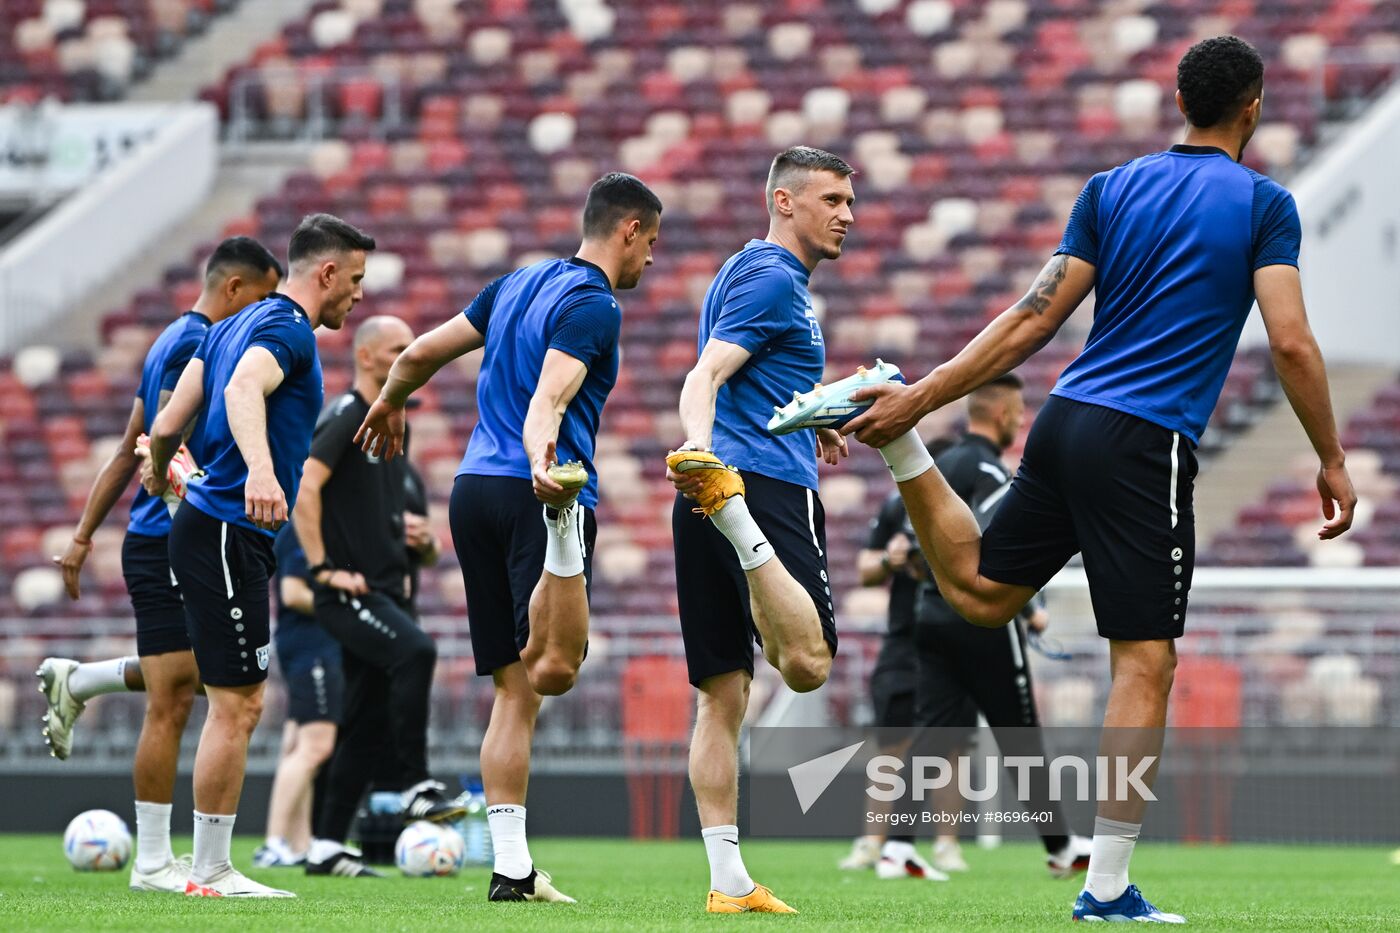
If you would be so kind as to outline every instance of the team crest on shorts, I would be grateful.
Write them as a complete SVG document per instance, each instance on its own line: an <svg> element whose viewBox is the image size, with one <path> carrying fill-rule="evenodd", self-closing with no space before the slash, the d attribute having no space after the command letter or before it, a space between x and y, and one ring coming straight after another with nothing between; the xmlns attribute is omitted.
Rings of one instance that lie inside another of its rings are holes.
<svg viewBox="0 0 1400 933"><path fill-rule="evenodd" d="M260 670L267 670L269 665L269 645L265 645L256 649L256 657L258 666Z"/></svg>

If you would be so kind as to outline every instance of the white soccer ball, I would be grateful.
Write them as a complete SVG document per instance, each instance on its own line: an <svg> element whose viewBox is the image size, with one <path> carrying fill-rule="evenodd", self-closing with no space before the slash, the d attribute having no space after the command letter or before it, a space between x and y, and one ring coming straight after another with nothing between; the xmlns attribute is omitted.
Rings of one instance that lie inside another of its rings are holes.
<svg viewBox="0 0 1400 933"><path fill-rule="evenodd" d="M410 877L454 876L463 866L465 859L465 843L460 833L450 826L442 826L425 821L417 821L410 824L402 831L395 845L395 861L402 873Z"/></svg>
<svg viewBox="0 0 1400 933"><path fill-rule="evenodd" d="M125 822L112 811L97 809L81 813L70 822L64 834L64 853L74 869L80 871L117 871L127 865L132 853L132 837Z"/></svg>

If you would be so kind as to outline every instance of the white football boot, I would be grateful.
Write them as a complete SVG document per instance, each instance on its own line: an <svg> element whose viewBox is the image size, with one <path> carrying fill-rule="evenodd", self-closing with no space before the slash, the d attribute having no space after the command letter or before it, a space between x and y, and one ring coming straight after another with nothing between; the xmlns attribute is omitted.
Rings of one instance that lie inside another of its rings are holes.
<svg viewBox="0 0 1400 933"><path fill-rule="evenodd" d="M293 898L298 896L292 892L273 888L248 878L231 866L217 877L205 883L198 883L191 879L186 883L185 896L198 897L279 898Z"/></svg>
<svg viewBox="0 0 1400 933"><path fill-rule="evenodd" d="M135 891L155 892L181 894L186 893L192 864L192 855L183 855L175 858L165 865L153 872L140 872L133 861L130 878L129 889Z"/></svg>
<svg viewBox="0 0 1400 933"><path fill-rule="evenodd" d="M53 757L64 760L69 757L72 746L72 734L77 719L86 706L73 696L69 687L69 678L79 665L79 661L52 657L44 659L36 673L39 683L38 689L45 697L49 709L42 720L46 725L42 733Z"/></svg>

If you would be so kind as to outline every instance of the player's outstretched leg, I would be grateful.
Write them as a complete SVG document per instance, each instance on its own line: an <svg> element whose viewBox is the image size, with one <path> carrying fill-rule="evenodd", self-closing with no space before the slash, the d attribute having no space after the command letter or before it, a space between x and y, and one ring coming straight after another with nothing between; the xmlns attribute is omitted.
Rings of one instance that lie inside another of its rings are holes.
<svg viewBox="0 0 1400 933"><path fill-rule="evenodd" d="M576 903L574 899L554 889L550 875L537 869L530 854L526 837L526 798L533 733L541 699L531 686L523 663L509 664L492 672L495 694L490 721L481 746L481 768L494 855L493 873L488 888L488 901L529 901Z"/></svg>
<svg viewBox="0 0 1400 933"><path fill-rule="evenodd" d="M564 463L550 467L550 477L575 494L573 499L559 507L543 506L546 529L546 549L544 567L529 603L530 638L520 655L535 693L547 696L560 695L572 688L584 659L588 636L589 608L585 574L584 509L577 503L577 495L589 479L587 471L579 463Z"/></svg>
<svg viewBox="0 0 1400 933"><path fill-rule="evenodd" d="M124 657L95 662L82 663L71 659L51 657L45 659L35 673L39 681L38 689L46 698L47 710L42 720L44 724L43 735L53 757L66 761L71 752L74 727L88 700L107 693L145 690L145 685L137 657Z"/></svg>
<svg viewBox="0 0 1400 933"><path fill-rule="evenodd" d="M747 708L751 678L742 669L708 678L699 684L696 725L690 749L689 775L696 800L711 875L707 913L741 913L758 912L797 913L749 875L740 852L737 823L737 759L740 729Z"/></svg>
<svg viewBox="0 0 1400 933"><path fill-rule="evenodd" d="M669 453L666 466L674 472L699 478L703 484L695 498L699 511L709 518L734 548L746 576L754 622L762 638L765 658L779 671L788 687L798 692L807 692L822 686L830 671L832 652L825 639L817 610L808 591L792 577L751 515L744 497L744 482L738 471L707 451L685 450Z"/></svg>

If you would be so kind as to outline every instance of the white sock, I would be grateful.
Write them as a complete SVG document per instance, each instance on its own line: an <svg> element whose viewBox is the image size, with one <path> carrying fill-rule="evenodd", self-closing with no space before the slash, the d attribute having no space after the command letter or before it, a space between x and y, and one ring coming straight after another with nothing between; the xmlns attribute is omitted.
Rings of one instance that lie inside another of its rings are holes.
<svg viewBox="0 0 1400 933"><path fill-rule="evenodd" d="M191 879L199 884L206 884L232 868L230 855L231 841L236 815L205 814L194 810L194 858Z"/></svg>
<svg viewBox="0 0 1400 933"><path fill-rule="evenodd" d="M569 507L566 517L566 533L561 535L558 529L557 519L550 519L549 514L553 509L546 507L544 520L547 528L544 569L555 576L565 578L577 576L584 573L583 509L575 503Z"/></svg>
<svg viewBox="0 0 1400 933"><path fill-rule="evenodd" d="M135 804L137 831L137 846L135 867L139 872L148 873L158 871L173 860L170 836L170 822L172 807L171 803L151 803L137 800Z"/></svg>
<svg viewBox="0 0 1400 933"><path fill-rule="evenodd" d="M730 498L722 508L711 517L715 526L729 541L736 550L742 569L749 571L757 569L775 556L773 548L750 514L744 496L738 495Z"/></svg>
<svg viewBox="0 0 1400 933"><path fill-rule="evenodd" d="M902 864L915 858L917 854L915 847L912 843L902 840L889 840L884 843L881 850L881 857L893 860Z"/></svg>
<svg viewBox="0 0 1400 933"><path fill-rule="evenodd" d="M1085 889L1101 903L1117 899L1126 889L1129 883L1128 865L1141 829L1141 823L1127 823L1100 817L1096 819Z"/></svg>
<svg viewBox="0 0 1400 933"><path fill-rule="evenodd" d="M136 657L123 657L109 660L79 664L70 675L68 684L70 692L80 702L85 702L95 696L112 693L130 691L125 681L124 674L127 664L140 663Z"/></svg>
<svg viewBox="0 0 1400 933"><path fill-rule="evenodd" d="M487 817L493 845L495 873L514 880L522 880L528 877L533 869L533 865L526 838L526 807L516 804L498 804L487 807Z"/></svg>
<svg viewBox="0 0 1400 933"><path fill-rule="evenodd" d="M321 863L346 850L344 844L338 841L319 838L314 838L307 850L307 862ZM285 847L285 842L280 843Z"/></svg>
<svg viewBox="0 0 1400 933"><path fill-rule="evenodd" d="M911 428L901 437L897 437L880 449L880 456L885 457L885 465L889 467L896 483L903 483L928 472L933 466L933 457L915 429Z"/></svg>
<svg viewBox="0 0 1400 933"><path fill-rule="evenodd" d="M732 897L743 897L751 893L756 886L747 871L740 852L737 826L732 824L702 829L702 834L709 862L711 875L711 889Z"/></svg>

